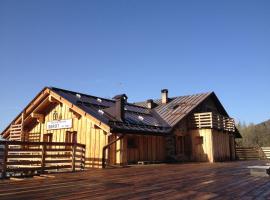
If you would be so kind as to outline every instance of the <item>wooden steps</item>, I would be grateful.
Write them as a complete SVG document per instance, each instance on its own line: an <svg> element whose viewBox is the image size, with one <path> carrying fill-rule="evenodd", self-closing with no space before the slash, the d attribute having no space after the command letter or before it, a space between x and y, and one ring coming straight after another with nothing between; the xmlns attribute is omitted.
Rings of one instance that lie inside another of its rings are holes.
<svg viewBox="0 0 270 200"><path fill-rule="evenodd" d="M270 159L270 147L261 147L262 152L263 152L266 159Z"/></svg>
<svg viewBox="0 0 270 200"><path fill-rule="evenodd" d="M260 151L256 148L252 147L237 147L236 150L236 155L239 160L260 160L261 158L259 152Z"/></svg>

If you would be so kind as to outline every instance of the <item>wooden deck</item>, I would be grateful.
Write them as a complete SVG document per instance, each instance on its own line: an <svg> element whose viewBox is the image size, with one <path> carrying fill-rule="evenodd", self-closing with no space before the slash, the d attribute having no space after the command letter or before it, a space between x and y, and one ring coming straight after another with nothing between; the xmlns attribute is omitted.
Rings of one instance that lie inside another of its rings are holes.
<svg viewBox="0 0 270 200"><path fill-rule="evenodd" d="M0 199L96 199L191 199L197 199L201 200L206 199L270 199L270 177L254 177L250 176L247 166L265 164L265 161L239 161L237 162L218 163L212 164L207 163L183 164L163 164L157 165L139 166L127 168L107 169L95 169L82 172L73 173L51 174L44 177L38 177L14 180L0 180Z"/></svg>

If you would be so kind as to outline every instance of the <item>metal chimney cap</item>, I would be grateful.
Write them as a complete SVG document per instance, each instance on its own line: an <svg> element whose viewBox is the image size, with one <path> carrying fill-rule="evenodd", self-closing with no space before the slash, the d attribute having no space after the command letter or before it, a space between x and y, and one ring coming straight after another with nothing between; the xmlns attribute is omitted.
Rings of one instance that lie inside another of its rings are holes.
<svg viewBox="0 0 270 200"><path fill-rule="evenodd" d="M162 88L161 93L168 93L168 89L163 89Z"/></svg>
<svg viewBox="0 0 270 200"><path fill-rule="evenodd" d="M120 99L124 99L127 100L128 98L126 94L120 94L113 97L114 100Z"/></svg>

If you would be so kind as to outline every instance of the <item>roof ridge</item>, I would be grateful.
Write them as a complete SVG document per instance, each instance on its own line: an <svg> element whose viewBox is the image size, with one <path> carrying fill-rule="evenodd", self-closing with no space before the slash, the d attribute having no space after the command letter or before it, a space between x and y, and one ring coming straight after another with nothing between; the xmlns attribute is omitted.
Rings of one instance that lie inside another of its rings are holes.
<svg viewBox="0 0 270 200"><path fill-rule="evenodd" d="M47 87L50 89L54 90L54 89L56 90L60 90L66 92L72 93L74 94L78 94L89 97L95 98L99 98L103 100L107 100L110 101L115 102L115 100L111 99L98 96L91 95L84 93L70 90L54 87Z"/></svg>
<svg viewBox="0 0 270 200"><path fill-rule="evenodd" d="M115 100L113 99L106 98L98 96L90 95L88 94L75 91L64 89L56 87L47 87L50 89L55 90L53 89L57 90L61 90L62 91L71 93L75 94L79 94L85 96L95 98L99 98L103 100L112 101L110 102L115 102ZM126 102L126 105L137 107L145 109L148 109L142 106L132 104L134 103Z"/></svg>
<svg viewBox="0 0 270 200"><path fill-rule="evenodd" d="M169 97L169 99L175 99L181 97L197 96L201 95L205 95L214 93L214 91L208 91L210 92L195 93L196 94L185 95L177 96ZM134 103L137 107L138 105L135 104L145 103L148 101L146 100L144 101L134 102L133 105ZM158 99L152 99L154 102L157 101L161 100L161 98L156 98Z"/></svg>

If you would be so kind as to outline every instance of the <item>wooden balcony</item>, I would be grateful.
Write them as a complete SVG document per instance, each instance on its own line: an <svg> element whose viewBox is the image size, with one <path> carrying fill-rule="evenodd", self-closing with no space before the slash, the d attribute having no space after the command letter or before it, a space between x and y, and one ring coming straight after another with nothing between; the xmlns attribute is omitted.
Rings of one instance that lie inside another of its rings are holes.
<svg viewBox="0 0 270 200"><path fill-rule="evenodd" d="M203 113L194 113L191 118L190 122L190 128L209 128L214 129L231 132L235 132L235 123L233 118L230 118L220 115L210 112L207 112Z"/></svg>
<svg viewBox="0 0 270 200"><path fill-rule="evenodd" d="M25 175L46 173L51 172L55 172L76 171L84 169L85 161L85 145L74 143L48 142L33 142L11 141L0 141L0 178L3 177L18 176Z"/></svg>

